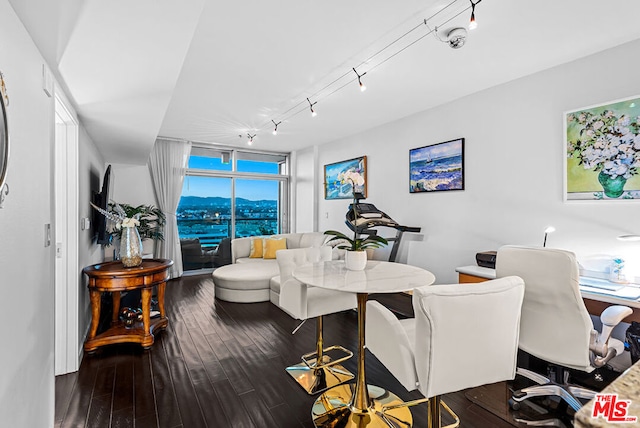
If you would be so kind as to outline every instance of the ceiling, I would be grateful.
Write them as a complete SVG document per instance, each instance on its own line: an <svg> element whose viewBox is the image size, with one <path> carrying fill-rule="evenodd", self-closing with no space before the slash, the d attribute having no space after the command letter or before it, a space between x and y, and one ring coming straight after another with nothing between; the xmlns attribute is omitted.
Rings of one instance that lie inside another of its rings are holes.
<svg viewBox="0 0 640 428"><path fill-rule="evenodd" d="M464 48L452 50L445 41L448 30L469 24L470 0L339 1L281 0L274 2L255 0L224 2L208 0L9 0L72 102L85 127L107 162L145 164L157 136L247 147L247 134L256 134L251 148L269 151L290 151L339 139L482 90L533 73L640 38L640 3L636 0L558 0L514 1L484 0L476 6L477 29L469 31ZM361 93L353 67L357 69L368 89ZM318 117L311 117L307 97L313 102ZM280 123L275 137L272 120Z"/></svg>

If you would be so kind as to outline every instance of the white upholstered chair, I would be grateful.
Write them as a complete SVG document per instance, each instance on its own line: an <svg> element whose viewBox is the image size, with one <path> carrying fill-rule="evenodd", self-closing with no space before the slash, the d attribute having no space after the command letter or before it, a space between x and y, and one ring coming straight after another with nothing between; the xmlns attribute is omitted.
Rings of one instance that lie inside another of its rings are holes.
<svg viewBox="0 0 640 428"><path fill-rule="evenodd" d="M441 404L454 418L456 427L460 420L440 399L440 395L490 383L511 379L515 376L520 313L524 292L524 283L520 278L510 277L477 284L436 285L416 288L413 293L414 319L399 320L387 309L378 302L372 301L367 302L366 346L401 383L409 391L417 389L427 398L406 405L428 401L428 416L429 428L440 428L440 408Z"/></svg>
<svg viewBox="0 0 640 428"><path fill-rule="evenodd" d="M624 351L623 343L611 337L612 329L633 311L627 306L611 306L601 313L602 331L597 333L579 291L579 268L575 255L571 252L557 249L532 247L502 246L497 253L496 277L516 275L525 281L525 294L520 331L519 348L529 354L558 366L588 372L604 365L612 358ZM589 399L595 397L595 392L568 384L567 371L557 382L528 370L518 368L516 372L541 385L517 391L513 396L512 407L517 408L522 400L536 396L559 396L576 411L582 406L578 398Z"/></svg>
<svg viewBox="0 0 640 428"><path fill-rule="evenodd" d="M332 257L332 248L328 246L324 246L317 248L307 248L280 250L276 252L276 257L280 271L280 279L281 283L279 303L280 308L294 318L303 321L316 317L316 350L302 356L303 362L287 368L287 372L310 394L317 393L354 378L352 374L339 364L352 356L352 352L340 346L332 346L325 348L323 341L323 316L326 315L356 308L357 304L355 294L322 289L301 283L293 277L293 272L296 267L303 264L330 261ZM326 354L331 351L341 351L345 356L333 360Z"/></svg>

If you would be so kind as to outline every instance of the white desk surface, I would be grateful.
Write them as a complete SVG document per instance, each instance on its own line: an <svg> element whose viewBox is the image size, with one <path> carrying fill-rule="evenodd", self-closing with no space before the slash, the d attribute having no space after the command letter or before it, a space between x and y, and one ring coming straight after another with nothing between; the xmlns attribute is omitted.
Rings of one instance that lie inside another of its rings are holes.
<svg viewBox="0 0 640 428"><path fill-rule="evenodd" d="M293 272L293 276L299 281L309 285L332 290L356 293L389 293L406 291L422 286L431 285L435 280L435 276L429 271L413 266L404 264L379 261L368 261L364 271L353 271L346 269L344 261L328 261L298 266Z"/></svg>
<svg viewBox="0 0 640 428"><path fill-rule="evenodd" d="M618 304L636 308L640 308L640 284L628 284L615 291L580 285L581 297L593 300L614 304ZM456 272L480 277L488 279L496 279L496 274L495 269L481 267L479 266L464 266L456 268Z"/></svg>

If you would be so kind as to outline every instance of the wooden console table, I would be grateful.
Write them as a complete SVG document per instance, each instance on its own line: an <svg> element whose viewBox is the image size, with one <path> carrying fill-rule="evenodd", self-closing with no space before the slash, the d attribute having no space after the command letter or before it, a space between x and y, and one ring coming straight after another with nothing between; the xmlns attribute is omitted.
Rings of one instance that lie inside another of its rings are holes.
<svg viewBox="0 0 640 428"><path fill-rule="evenodd" d="M99 347L104 345L127 342L139 343L143 348L148 349L154 342L154 332L167 327L168 321L165 315L164 299L166 282L169 277L169 269L173 264L173 260L159 259L144 259L140 266L129 268L124 267L120 261L107 262L85 267L82 272L89 277L88 287L90 294L92 318L89 334L84 346L85 352L92 353ZM128 329L118 317L119 313L121 292L141 289L142 309L142 323L136 321L133 326ZM100 318L101 292L112 292L113 308L111 327L101 334L96 335ZM160 316L152 320L150 316L151 298L153 286L157 286L157 296Z"/></svg>

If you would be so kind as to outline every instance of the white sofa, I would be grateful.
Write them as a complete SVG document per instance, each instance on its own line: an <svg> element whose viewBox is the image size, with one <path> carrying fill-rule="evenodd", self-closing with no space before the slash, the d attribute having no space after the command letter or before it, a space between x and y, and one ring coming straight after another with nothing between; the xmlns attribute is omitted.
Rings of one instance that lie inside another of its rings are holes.
<svg viewBox="0 0 640 428"><path fill-rule="evenodd" d="M215 269L212 275L215 288L215 296L222 300L241 303L246 303L270 301L279 307L280 281L278 265L276 259L250 258L251 240L259 237L234 238L231 242L231 250L232 264ZM298 248L319 247L325 244L330 237L319 232L311 232L307 233L297 233L281 234L261 238L286 238L287 249Z"/></svg>

